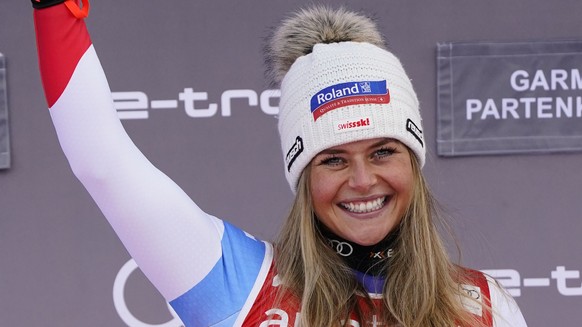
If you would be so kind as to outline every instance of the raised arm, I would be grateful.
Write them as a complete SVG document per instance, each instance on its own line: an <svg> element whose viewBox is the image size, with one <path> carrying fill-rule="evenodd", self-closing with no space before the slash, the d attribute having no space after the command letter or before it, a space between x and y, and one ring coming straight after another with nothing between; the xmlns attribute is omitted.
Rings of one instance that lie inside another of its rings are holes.
<svg viewBox="0 0 582 327"><path fill-rule="evenodd" d="M221 256L221 242L224 226L221 221L206 214L171 180L152 165L135 146L124 130L114 109L110 90L83 20L83 13L74 1L43 1L33 0L35 25L41 74L51 117L57 132L59 141L74 173L89 192L141 269L168 301L173 300L194 286L208 274Z"/></svg>
<svg viewBox="0 0 582 327"><path fill-rule="evenodd" d="M88 10L88 0L83 0L82 10L78 5L79 0L32 0L35 10L34 15L41 74L51 117L61 145L74 173L89 192L143 272L175 309L186 326L227 326L240 325L264 282L272 262L272 251L270 245L256 239L237 228L205 213L171 180L152 165L136 147L125 132L117 116L108 84L83 20Z"/></svg>

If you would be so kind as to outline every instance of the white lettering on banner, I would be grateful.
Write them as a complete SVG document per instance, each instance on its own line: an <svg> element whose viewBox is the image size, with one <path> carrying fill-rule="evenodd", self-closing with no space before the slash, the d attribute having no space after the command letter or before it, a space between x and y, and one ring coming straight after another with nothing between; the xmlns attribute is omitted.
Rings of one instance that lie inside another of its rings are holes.
<svg viewBox="0 0 582 327"><path fill-rule="evenodd" d="M168 322L160 324L149 324L140 320L131 313L125 301L125 287L129 277L138 267L136 263L133 259L129 259L120 269L115 279L113 287L113 300L115 309L120 317L127 326L134 327L184 327L183 323L175 312L168 303L167 305L168 309L173 318Z"/></svg>
<svg viewBox="0 0 582 327"><path fill-rule="evenodd" d="M195 101L206 101L208 97L207 92L193 92L193 88L185 88L183 92L179 93L179 100L184 102L186 114L191 117L195 118L210 117L215 115L217 111L217 104L213 103L208 104L208 108L195 108Z"/></svg>
<svg viewBox="0 0 582 327"><path fill-rule="evenodd" d="M184 91L178 93L178 100L174 99L156 100L149 100L147 94L141 91L121 92L112 92L114 106L120 119L149 119L149 110L170 109L178 109L181 103L187 116L194 118L207 118L216 116L219 111L219 105L210 101L208 92L197 92L192 88L184 88ZM279 114L278 101L280 97L280 90L275 89L262 91L259 95L256 91L249 89L237 89L233 90L226 90L221 94L220 101L220 116L229 118L232 114L232 105L233 99L246 99L249 107L254 107L259 106L263 113L273 116ZM275 99L277 103L273 104Z"/></svg>
<svg viewBox="0 0 582 327"><path fill-rule="evenodd" d="M513 72L510 78L510 84L513 89L518 92L529 91L534 91L538 89L542 89L546 91L555 90L578 90L582 89L582 78L579 69L572 69L569 71L562 69L551 69L549 73L549 80L548 78L543 70L536 70L535 74L530 79L530 74L524 70L517 70Z"/></svg>
<svg viewBox="0 0 582 327"><path fill-rule="evenodd" d="M572 270L566 270L564 266L558 266L555 271L552 271L551 276L554 280L555 278L557 282L558 291L563 295L568 296L582 296L582 283L579 284L579 286L569 287L566 284L566 280L571 279L575 279L580 280L580 271Z"/></svg>
<svg viewBox="0 0 582 327"><path fill-rule="evenodd" d="M551 282L550 278L524 278L522 279L520 274L517 270L509 269L493 269L489 270L480 270L483 272L498 280L507 290L512 296L517 297L521 296L521 287L547 287L551 286ZM565 266L557 266L555 270L551 272L551 279L556 280L556 286L559 293L564 296L582 296L582 281L580 278L580 270L566 270ZM572 282L576 281L578 285L572 286L568 286L566 282L567 280Z"/></svg>
<svg viewBox="0 0 582 327"><path fill-rule="evenodd" d="M112 92L112 96L114 103L115 108L118 112L118 116L122 119L146 119L150 116L146 109L148 108L148 99L146 94L142 92Z"/></svg>
<svg viewBox="0 0 582 327"><path fill-rule="evenodd" d="M547 96L536 96L541 91L573 91L582 90L582 76L579 69L552 69L548 71L538 70L531 74L524 70L517 70L512 73L509 82L512 89L517 92L530 92L537 91L538 93L533 96L497 99L493 98L479 99L466 99L465 105L466 120L483 120L492 119L496 120L517 119L542 119L565 118L582 118L582 97L574 95L564 95L556 96L556 92Z"/></svg>
<svg viewBox="0 0 582 327"><path fill-rule="evenodd" d="M481 119L479 120L493 119L497 120L514 119L529 119L536 118L540 119L557 118L582 118L582 96L570 97L545 97L503 98L498 102L491 98L484 101L477 99L466 99L466 120Z"/></svg>

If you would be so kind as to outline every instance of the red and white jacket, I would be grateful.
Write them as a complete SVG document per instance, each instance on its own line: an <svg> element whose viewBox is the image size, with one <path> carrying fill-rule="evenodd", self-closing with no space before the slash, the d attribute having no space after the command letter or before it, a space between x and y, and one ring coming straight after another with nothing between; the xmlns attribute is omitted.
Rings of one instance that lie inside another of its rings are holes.
<svg viewBox="0 0 582 327"><path fill-rule="evenodd" d="M226 222L205 213L188 197L178 185L152 165L137 148L125 132L117 116L108 84L83 20L74 1L67 1L62 4L34 11L41 75L50 112L60 143L73 171L89 192L144 273L176 310L186 326L295 326L299 316L297 299L289 297L275 307L273 295L279 286L273 266L273 252L271 244L257 239ZM484 314L479 306L467 305L468 310L482 317L490 327L520 327L526 324L515 302L482 274L477 274L473 285L466 285L466 290L478 300L489 293L493 309L493 317ZM348 326L377 326L375 321L357 321L355 317Z"/></svg>

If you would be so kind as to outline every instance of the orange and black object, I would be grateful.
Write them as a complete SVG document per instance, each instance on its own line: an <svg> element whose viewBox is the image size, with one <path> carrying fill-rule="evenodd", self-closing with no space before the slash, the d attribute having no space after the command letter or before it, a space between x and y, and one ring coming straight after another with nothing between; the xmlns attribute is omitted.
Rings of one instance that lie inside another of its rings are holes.
<svg viewBox="0 0 582 327"><path fill-rule="evenodd" d="M65 2L65 0L31 0L34 8L39 9L50 7Z"/></svg>
<svg viewBox="0 0 582 327"><path fill-rule="evenodd" d="M89 0L35 0L31 0L32 6L36 9L42 9L58 5L63 3L76 18L80 19L87 18L89 11ZM78 4L82 1L82 7Z"/></svg>

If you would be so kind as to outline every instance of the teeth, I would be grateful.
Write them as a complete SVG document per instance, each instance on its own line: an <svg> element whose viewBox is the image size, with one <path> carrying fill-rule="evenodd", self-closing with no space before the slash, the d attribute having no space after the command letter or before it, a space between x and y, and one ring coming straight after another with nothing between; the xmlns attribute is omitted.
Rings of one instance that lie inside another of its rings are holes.
<svg viewBox="0 0 582 327"><path fill-rule="evenodd" d="M384 204L386 198L382 197L375 200L371 201L356 203L341 203L341 206L347 210L351 212L358 213L365 213L377 210L381 208Z"/></svg>

